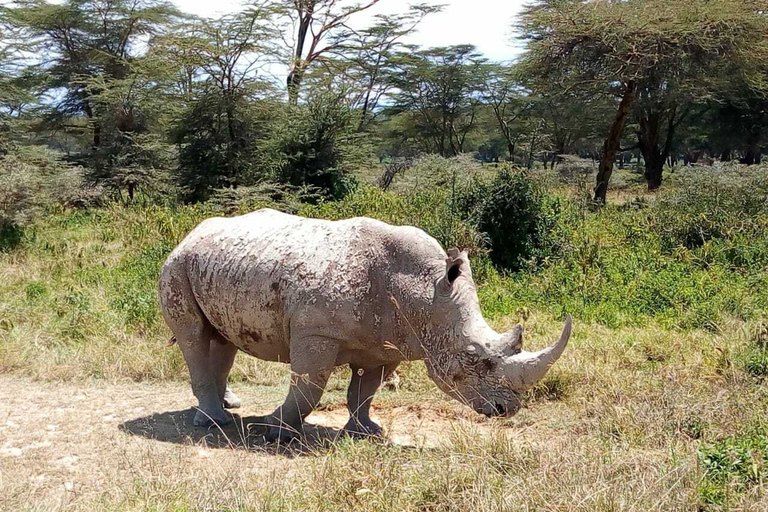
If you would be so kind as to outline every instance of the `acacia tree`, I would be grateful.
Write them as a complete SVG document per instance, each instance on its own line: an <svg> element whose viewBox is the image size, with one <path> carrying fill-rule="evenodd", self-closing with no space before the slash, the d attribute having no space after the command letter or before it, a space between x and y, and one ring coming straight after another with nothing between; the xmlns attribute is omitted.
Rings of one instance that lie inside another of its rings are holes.
<svg viewBox="0 0 768 512"><path fill-rule="evenodd" d="M414 32L426 15L440 11L443 7L425 4L411 5L408 12L389 15L376 15L376 21L371 27L358 31L349 31L347 57L343 60L349 63L344 74L351 77L356 84L353 105L360 109L360 118L359 128L360 132L371 124L380 101L392 88L392 74L396 72L398 63L398 55L404 47L403 38Z"/></svg>
<svg viewBox="0 0 768 512"><path fill-rule="evenodd" d="M380 0L369 0L365 3L357 3L345 6L343 0L277 0L272 9L286 21L280 29L284 44L290 50L289 61L289 70L286 81L290 105L297 104L301 87L305 76L311 66L326 59L330 59L343 50L354 32L349 29L347 24L351 16L375 6ZM284 36L291 33L292 39Z"/></svg>
<svg viewBox="0 0 768 512"><path fill-rule="evenodd" d="M122 198L123 190L127 192L128 200L132 201L137 190L147 193L162 187L167 169L172 167L175 154L165 138L157 136L164 132L169 119L173 114L174 97L168 94L166 82L169 78L167 71L156 60L145 58L132 60L125 70L124 77L120 79L103 75L78 78L75 83L92 92L88 101L101 126L99 146L92 149L86 159L88 163L86 176L90 181L110 187Z"/></svg>
<svg viewBox="0 0 768 512"><path fill-rule="evenodd" d="M440 10L442 6L419 5L411 5L407 12L390 15L376 15L373 23L370 27L358 30L346 29L346 33L341 33L336 37L343 42L328 56L320 60L316 66L307 72L304 80L315 89L322 88L330 95L341 93L346 96L349 105L359 113L358 130L362 132L371 127L376 115L380 113L378 107L381 101L393 88L392 75L397 72L400 55L406 44L401 39L415 31L420 22L429 14Z"/></svg>
<svg viewBox="0 0 768 512"><path fill-rule="evenodd" d="M269 23L272 13L270 9L251 9L235 16L228 16L215 20L203 19L181 26L158 41L157 54L162 56L176 72L176 84L189 98L172 131L173 139L179 146L179 170L177 179L191 200L205 199L214 188L245 184L255 180L256 168L254 154L257 142L263 137L263 121L256 100L270 96L269 84L257 72L271 56L271 41L274 35Z"/></svg>
<svg viewBox="0 0 768 512"><path fill-rule="evenodd" d="M625 126L639 95L655 100L644 103L645 119L641 126L647 151L663 154L670 144L656 136L664 122L677 125L682 106L676 101L658 101L671 93L692 102L691 94L705 94L706 81L701 78L710 70L743 62L745 55L758 55L764 33L764 15L760 13L760 0L713 0L706 2L691 2L687 0L631 0L619 1L539 0L524 11L520 24L528 50L521 65L527 74L555 84L565 91L582 89L616 98L615 114L603 145L595 188L595 202L604 203L610 178ZM651 166L649 188L654 188L660 181L660 170ZM674 115L661 116L654 112L660 104L675 109ZM659 159L652 158L648 165L657 166Z"/></svg>
<svg viewBox="0 0 768 512"><path fill-rule="evenodd" d="M486 62L471 45L459 45L412 52L402 55L397 72L392 76L394 90L398 91L393 94L393 105L389 112L396 114L404 114L408 116L420 136L430 143L431 150L443 156L454 156L465 151L467 136L476 128L479 110L482 104L481 88L482 84L482 67Z"/></svg>
<svg viewBox="0 0 768 512"><path fill-rule="evenodd" d="M762 149L768 138L768 94L758 88L751 86L747 80L736 79L737 84L728 90L721 101L709 105L708 118L703 130L707 133L710 144L710 150L726 161L738 157L742 163L749 165L759 164L762 159Z"/></svg>
<svg viewBox="0 0 768 512"><path fill-rule="evenodd" d="M100 77L119 80L128 76L131 61L140 57L142 42L163 30L180 15L170 2L158 0L68 0L63 3L50 3L45 0L19 0L6 9L6 19L21 31L26 40L35 46L39 60L31 66L36 71L50 76L49 89L62 89L66 92L54 107L55 118L66 119L84 114L92 125L92 146L97 149L101 143L102 123L94 107L93 96L102 92L91 87L87 78Z"/></svg>
<svg viewBox="0 0 768 512"><path fill-rule="evenodd" d="M635 104L634 113L637 123L637 146L644 158L644 176L649 190L656 190L661 186L663 169L670 156L678 127L685 119L691 107L689 100L676 98L670 93L655 94L655 89L643 88L639 91Z"/></svg>
<svg viewBox="0 0 768 512"><path fill-rule="evenodd" d="M482 85L482 95L484 102L490 106L499 131L506 142L510 160L514 157L516 146L524 132L521 121L535 106L535 99L521 85L512 67L499 64L490 64L485 66L484 79Z"/></svg>
<svg viewBox="0 0 768 512"><path fill-rule="evenodd" d="M26 84L23 77L19 75L19 69L23 60L24 42L20 40L14 32L13 27L8 24L3 11L0 9L0 157L9 151L9 144L6 135L10 130L9 120L13 117L19 115L24 104L34 99L30 97L28 84Z"/></svg>

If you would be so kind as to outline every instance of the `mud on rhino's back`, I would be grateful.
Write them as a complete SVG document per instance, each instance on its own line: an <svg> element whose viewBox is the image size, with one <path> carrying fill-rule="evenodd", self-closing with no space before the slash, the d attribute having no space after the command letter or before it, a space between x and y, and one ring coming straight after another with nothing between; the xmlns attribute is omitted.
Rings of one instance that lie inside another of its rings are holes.
<svg viewBox="0 0 768 512"><path fill-rule="evenodd" d="M227 339L244 351L261 359L289 361L288 340L290 329L314 329L325 335L344 336L344 326L351 326L352 331L360 328L366 308L370 308L371 296L370 264L380 251L377 234L389 226L369 219L356 219L334 222L296 217L269 210L261 210L241 217L208 219L193 231L185 242L188 273L196 300L211 324ZM351 339L360 333L349 333Z"/></svg>

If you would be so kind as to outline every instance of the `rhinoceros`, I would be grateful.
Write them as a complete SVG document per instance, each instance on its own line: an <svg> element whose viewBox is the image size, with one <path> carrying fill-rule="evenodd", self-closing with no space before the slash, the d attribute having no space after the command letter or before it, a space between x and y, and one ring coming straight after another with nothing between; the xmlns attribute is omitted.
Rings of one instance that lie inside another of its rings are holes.
<svg viewBox="0 0 768 512"><path fill-rule="evenodd" d="M498 335L482 317L467 251L451 250L446 253L437 241L416 227L394 226L367 217L332 221L303 218L264 208L239 217L207 219L198 225L166 259L159 281L159 295L163 316L173 333L188 367L192 390L199 404L194 420L195 425L225 424L233 420L224 409L239 407L240 401L226 383L238 349L263 360L290 363L291 380L286 401L266 418L269 439L290 438L301 432L304 418L317 406L333 368L340 365L350 365L352 376L347 395L350 418L344 430L357 435L378 435L381 428L368 416L371 400L378 387L403 361L424 360L431 379L442 391L485 415L512 416L521 406L521 393L535 385L562 354L570 337L572 320L568 315L558 342L538 352L522 351L522 325Z"/></svg>

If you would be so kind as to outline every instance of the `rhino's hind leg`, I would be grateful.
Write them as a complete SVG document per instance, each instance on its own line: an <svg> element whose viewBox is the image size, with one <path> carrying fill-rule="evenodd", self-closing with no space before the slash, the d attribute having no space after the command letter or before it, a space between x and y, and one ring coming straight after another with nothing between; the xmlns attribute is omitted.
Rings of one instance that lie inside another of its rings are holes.
<svg viewBox="0 0 768 512"><path fill-rule="evenodd" d="M206 427L216 424L223 425L231 423L233 418L223 410L223 401L216 381L218 370L211 355L211 340L214 334L213 329L204 321L193 327L190 332L183 335L177 333L178 343L188 367L193 392L199 403L199 408L194 417L194 425Z"/></svg>
<svg viewBox="0 0 768 512"><path fill-rule="evenodd" d="M211 345L213 337L218 335L198 306L182 266L166 264L161 274L160 287L160 302L166 322L173 332L186 363L189 371L192 390L199 403L199 408L194 417L194 425L199 426L209 426L215 423L220 424L232 423L232 418L224 411L217 383L217 374L215 364L221 364L221 357L214 362L211 357Z"/></svg>
<svg viewBox="0 0 768 512"><path fill-rule="evenodd" d="M241 404L239 397L232 391L227 382L238 348L216 332L210 342L210 357L211 363L215 376L216 385L220 400L224 407L228 409L240 408Z"/></svg>
<svg viewBox="0 0 768 512"><path fill-rule="evenodd" d="M381 434L381 428L370 417L370 407L374 394L396 369L397 363L389 365L367 368L351 365L352 377L347 394L347 398L350 418L344 430L352 435L369 436L377 436Z"/></svg>
<svg viewBox="0 0 768 512"><path fill-rule="evenodd" d="M269 427L266 438L269 442L279 439L287 441L303 433L303 420L309 415L319 402L324 391L325 386L334 367L338 351L338 345L333 341L320 337L314 337L300 341L292 341L290 354L291 360L291 380L288 395L284 403L274 411L267 421Z"/></svg>

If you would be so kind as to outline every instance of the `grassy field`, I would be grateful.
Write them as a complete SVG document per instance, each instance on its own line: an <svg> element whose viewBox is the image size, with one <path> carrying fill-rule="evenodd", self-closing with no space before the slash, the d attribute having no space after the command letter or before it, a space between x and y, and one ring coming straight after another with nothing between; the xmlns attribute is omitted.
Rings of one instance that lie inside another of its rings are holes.
<svg viewBox="0 0 768 512"><path fill-rule="evenodd" d="M566 311L576 318L573 341L559 363L528 397L525 409L509 420L487 420L438 393L419 362L403 367L400 389L384 391L374 402L375 413L387 428L388 441L350 441L336 435L344 420L344 395L348 369L336 372L314 422L327 428L304 446L269 446L235 427L225 432L196 432L184 410L194 404L178 348L166 346L170 333L162 323L155 297L156 275L166 255L199 220L221 212L211 206L115 205L89 210L55 210L24 229L3 234L0 261L0 500L1 510L349 510L768 510L768 393L763 379L768 373L768 212L762 171L727 170L695 177L676 172L661 195L645 195L632 172L619 175L624 184L611 205L596 213L585 207L578 184L565 184L548 175L541 177L555 213L551 253L527 270L512 275L494 270L480 249L473 263L484 313L498 330L523 321L529 346L540 347L555 339ZM334 218L363 214L423 227L435 236L471 243L474 235L464 220L446 216L446 190L434 186L386 194L365 187L343 202L300 207L302 214ZM244 417L266 412L281 401L288 378L286 367L239 356L232 377L234 388L245 397ZM63 435L46 445L48 423ZM66 456L81 461L67 470Z"/></svg>

